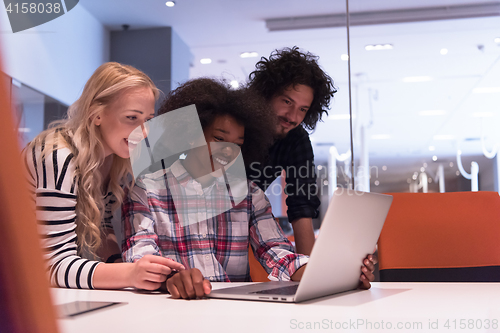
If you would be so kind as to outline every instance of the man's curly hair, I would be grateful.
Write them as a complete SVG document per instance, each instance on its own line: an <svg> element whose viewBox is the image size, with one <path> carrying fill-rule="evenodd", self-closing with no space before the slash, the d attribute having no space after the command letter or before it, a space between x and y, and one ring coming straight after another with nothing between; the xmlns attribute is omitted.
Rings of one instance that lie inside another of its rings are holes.
<svg viewBox="0 0 500 333"><path fill-rule="evenodd" d="M232 90L226 81L209 78L199 78L188 81L174 90L169 92L158 111L159 115L190 105L195 104L203 131L212 124L216 117L220 116L229 115L233 117L245 127L244 142L241 149L245 165L248 171L249 165L253 162L263 162L274 139L275 124L275 116L267 111L267 102L261 97L248 89Z"/></svg>
<svg viewBox="0 0 500 333"><path fill-rule="evenodd" d="M302 123L306 129L313 130L318 122L322 119L323 112L328 115L327 110L330 100L337 91L334 85L332 78L321 69L317 63L318 57L308 52L301 52L296 45L292 48L285 48L281 50L276 50L270 55L268 59L264 57L256 64L256 70L250 73L248 87L261 95L268 101L277 94L282 93L286 88L300 84L308 86L312 88L314 92L313 101Z"/></svg>

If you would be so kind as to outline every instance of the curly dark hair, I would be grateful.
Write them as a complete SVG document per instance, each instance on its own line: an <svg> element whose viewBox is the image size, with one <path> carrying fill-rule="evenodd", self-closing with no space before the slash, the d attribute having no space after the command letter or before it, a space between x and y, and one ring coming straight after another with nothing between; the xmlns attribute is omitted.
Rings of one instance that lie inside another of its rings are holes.
<svg viewBox="0 0 500 333"><path fill-rule="evenodd" d="M286 88L300 84L308 86L312 88L314 92L313 101L302 123L306 129L313 130L318 122L322 119L323 112L328 115L327 110L330 100L337 91L334 85L332 78L321 69L317 62L319 57L307 52L301 52L296 45L292 48L285 48L281 50L276 50L270 55L268 59L264 57L256 64L256 70L250 73L248 87L261 95L268 101L277 94L282 93Z"/></svg>
<svg viewBox="0 0 500 333"><path fill-rule="evenodd" d="M266 100L248 89L232 90L226 81L210 78L199 78L188 81L174 90L169 92L158 111L159 115L190 105L195 104L203 131L212 124L217 116L230 115L245 127L244 142L241 149L247 172L251 162L263 162L267 156L267 152L273 141L276 124L274 115L268 112Z"/></svg>

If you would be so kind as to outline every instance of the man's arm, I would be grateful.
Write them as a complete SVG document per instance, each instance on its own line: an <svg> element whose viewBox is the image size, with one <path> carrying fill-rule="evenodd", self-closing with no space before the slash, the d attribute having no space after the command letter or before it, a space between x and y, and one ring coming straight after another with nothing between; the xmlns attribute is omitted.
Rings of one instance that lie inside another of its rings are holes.
<svg viewBox="0 0 500 333"><path fill-rule="evenodd" d="M297 252L302 254L309 255L312 249L314 242L314 235L312 223L312 219L317 217L319 213L318 209L320 201L317 195L318 191L312 146L307 132L303 128L299 128L288 134L292 135L286 143L290 149L280 162L285 165L286 177L286 181L285 194L288 195L286 199L288 218L292 225L295 239Z"/></svg>
<svg viewBox="0 0 500 333"><path fill-rule="evenodd" d="M296 252L300 254L310 255L315 241L315 236L312 222L312 218L303 217L305 218L299 218L291 222L294 234Z"/></svg>
<svg viewBox="0 0 500 333"><path fill-rule="evenodd" d="M375 269L375 265L378 261L377 257L374 255L371 254L367 255L363 261L363 266L361 266L361 269L362 273L360 277L360 283L358 287L358 288L363 289L370 289L371 285L370 281L371 282L373 282L375 278L373 273Z"/></svg>

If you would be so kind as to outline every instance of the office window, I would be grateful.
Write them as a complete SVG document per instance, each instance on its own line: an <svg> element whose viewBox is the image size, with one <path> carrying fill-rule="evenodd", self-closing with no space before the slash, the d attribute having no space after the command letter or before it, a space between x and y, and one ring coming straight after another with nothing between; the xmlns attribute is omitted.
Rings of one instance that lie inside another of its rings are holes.
<svg viewBox="0 0 500 333"><path fill-rule="evenodd" d="M49 124L53 121L63 119L66 115L68 106L51 97L44 94L2 73L2 76L7 83L8 91L10 91L9 97L12 110L15 116L15 126L18 131L19 144L21 148L25 147L27 143L34 139L39 133L48 128Z"/></svg>

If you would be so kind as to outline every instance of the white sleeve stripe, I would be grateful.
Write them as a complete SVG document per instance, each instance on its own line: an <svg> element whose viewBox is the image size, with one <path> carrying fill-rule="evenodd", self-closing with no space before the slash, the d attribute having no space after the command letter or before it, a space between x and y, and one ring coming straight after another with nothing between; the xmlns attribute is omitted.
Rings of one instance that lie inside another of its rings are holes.
<svg viewBox="0 0 500 333"><path fill-rule="evenodd" d="M65 271L64 278L64 283L67 288L70 288L69 278L70 276L71 268L75 262L76 262L81 259L77 258L75 258L69 263ZM73 278L73 274L71 274L72 276L72 280ZM75 282L75 286L76 288L76 284Z"/></svg>
<svg viewBox="0 0 500 333"><path fill-rule="evenodd" d="M50 238L61 237L66 235L72 232L74 232L74 227L73 227L68 230L66 230L58 232L52 232L40 235L41 238Z"/></svg>
<svg viewBox="0 0 500 333"><path fill-rule="evenodd" d="M57 285L68 288L92 288L92 286L88 284L88 281L91 281L91 277L93 273L93 267L100 262L95 261L91 261L75 256L65 258L60 264L55 275ZM95 265L88 265L88 263L92 263Z"/></svg>
<svg viewBox="0 0 500 333"><path fill-rule="evenodd" d="M52 252L57 250L65 246L66 244L75 243L77 239L76 234L75 236L69 239L65 239L64 242L50 246L44 247L44 250L48 252Z"/></svg>
<svg viewBox="0 0 500 333"><path fill-rule="evenodd" d="M78 269L76 276L76 285L78 289L82 289L81 282L81 275L84 268L86 264L90 262L91 261L87 260L83 262ZM87 276L87 274L83 275L86 276ZM88 286L87 287L88 289Z"/></svg>

